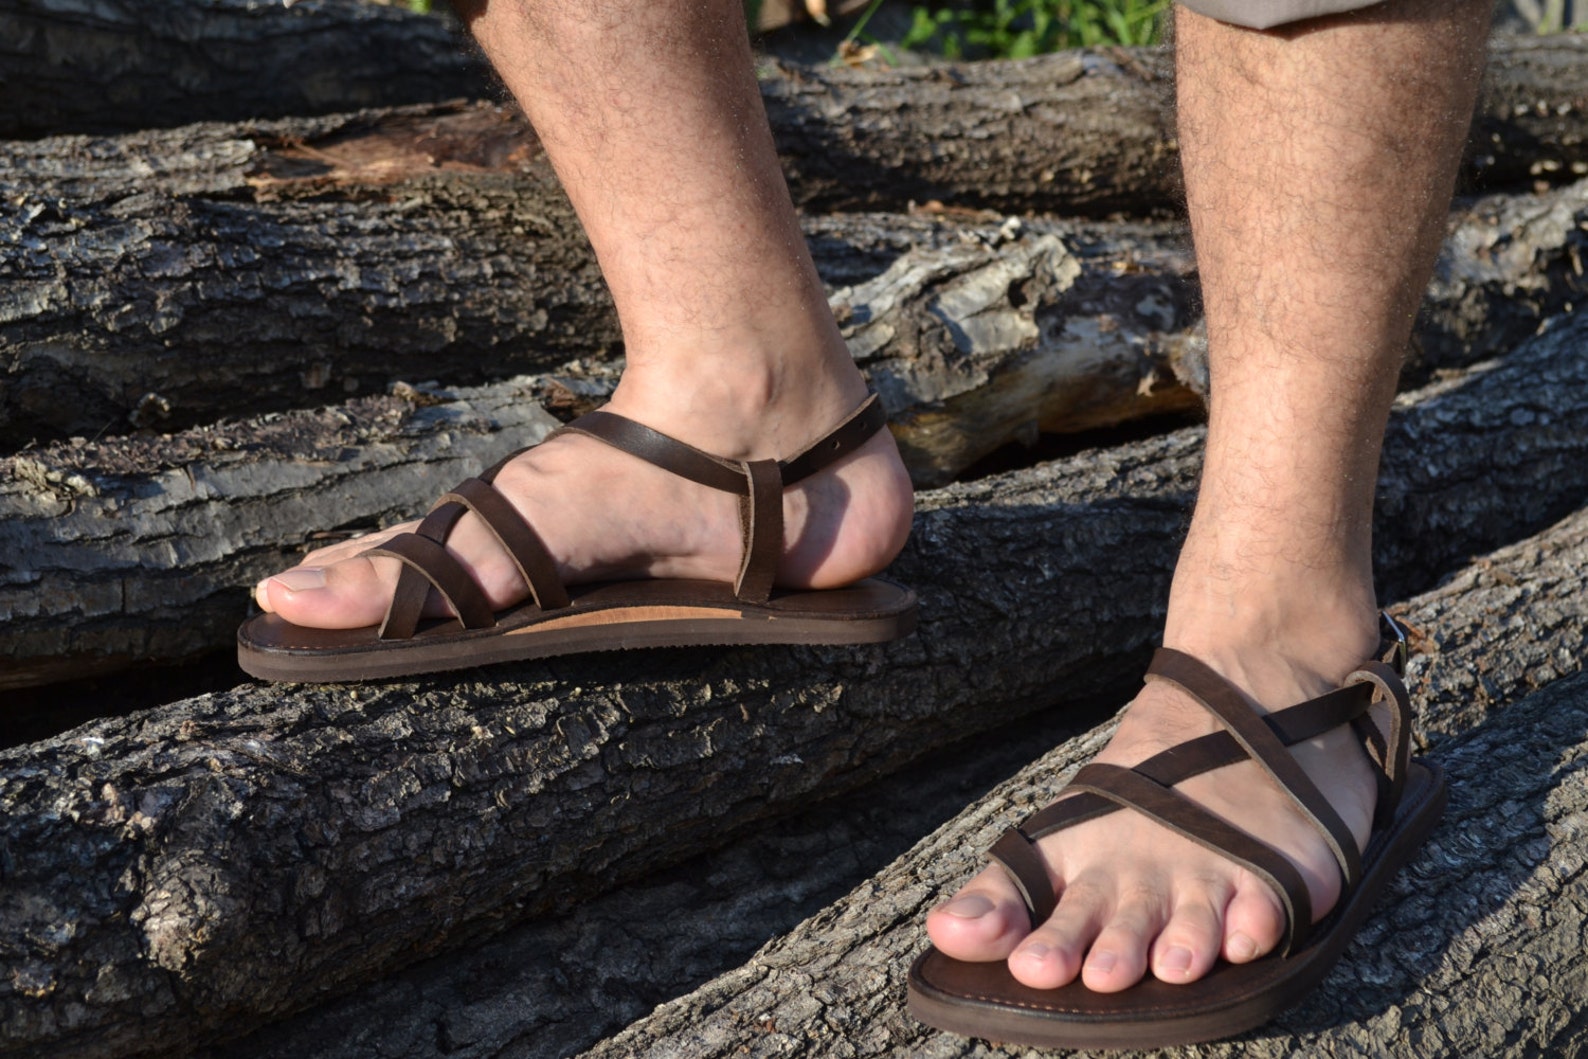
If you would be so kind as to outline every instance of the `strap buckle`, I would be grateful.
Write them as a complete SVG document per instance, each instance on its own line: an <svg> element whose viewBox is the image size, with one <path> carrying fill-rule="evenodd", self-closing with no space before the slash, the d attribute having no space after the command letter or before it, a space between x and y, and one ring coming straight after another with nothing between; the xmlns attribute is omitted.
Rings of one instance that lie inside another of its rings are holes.
<svg viewBox="0 0 1588 1059"><path fill-rule="evenodd" d="M1409 643L1405 629L1386 611L1380 611L1381 645L1384 649L1381 654L1381 660L1392 666L1398 676L1404 676L1409 656Z"/></svg>

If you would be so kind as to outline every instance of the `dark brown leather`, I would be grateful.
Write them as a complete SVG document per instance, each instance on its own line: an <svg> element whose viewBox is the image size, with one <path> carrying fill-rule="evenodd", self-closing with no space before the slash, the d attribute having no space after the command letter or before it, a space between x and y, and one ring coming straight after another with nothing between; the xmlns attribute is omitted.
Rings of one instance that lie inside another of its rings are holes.
<svg viewBox="0 0 1588 1059"><path fill-rule="evenodd" d="M1360 856L1353 837L1286 749L1346 723L1359 730L1367 753L1381 779L1381 803L1375 826L1397 813L1409 764L1409 695L1392 665L1376 660L1365 662L1349 675L1340 689L1265 716L1259 716L1236 688L1197 659L1165 648L1154 656L1147 678L1175 683L1216 716L1226 729L1183 742L1127 769L1093 763L1083 768L1065 789L1064 796L1007 831L988 855L1006 869L1024 898L1034 926L1048 919L1056 904L1045 863L1034 843L1044 836L1127 807L1140 811L1188 838L1241 863L1267 881L1287 911L1285 952L1303 945L1310 925L1310 897L1298 873L1285 857L1211 814L1173 789L1184 780L1247 759L1257 760L1334 847L1344 847L1335 855L1349 893L1360 877ZM1369 715L1376 706L1389 711L1387 741ZM1345 837L1342 843L1327 821L1332 818ZM1302 783L1290 786L1297 773Z"/></svg>
<svg viewBox="0 0 1588 1059"><path fill-rule="evenodd" d="M1360 854L1354 837L1328 801L1286 749L1252 709L1244 695L1201 661L1169 648L1159 648L1149 666L1147 679L1172 682L1209 709L1244 747L1250 757L1262 766L1316 829L1330 847L1348 887L1355 885L1361 873Z"/></svg>
<svg viewBox="0 0 1588 1059"><path fill-rule="evenodd" d="M1393 666L1385 662L1375 660L1364 663L1346 678L1347 685L1373 687L1373 706L1383 705L1388 716L1389 735L1387 741L1380 729L1365 717L1359 724L1371 727L1371 732L1365 733L1358 729L1371 758L1378 767L1383 778L1375 811L1376 824L1393 817L1403 795L1406 774L1410 761L1410 702L1407 690Z"/></svg>
<svg viewBox="0 0 1588 1059"><path fill-rule="evenodd" d="M845 420L826 435L797 454L781 463L782 479L785 487L792 485L839 460L858 448L886 425L887 417L877 393L871 393L863 403Z"/></svg>
<svg viewBox="0 0 1588 1059"><path fill-rule="evenodd" d="M874 392L838 426L788 461L734 461L715 456L620 415L599 410L583 416L558 431L588 435L679 476L740 497L741 565L733 587L737 599L762 604L770 598L784 543L782 497L785 487L841 459L886 425L886 414ZM463 513L474 511L512 558L538 606L545 610L569 607L569 596L538 533L492 485L498 472L519 452L515 452L441 497L416 529L363 554L397 557L405 563L378 634L382 640L409 639L416 633L431 586L443 595L467 629L494 625L482 591L469 573L444 548L449 535Z"/></svg>
<svg viewBox="0 0 1588 1059"><path fill-rule="evenodd" d="M1372 704L1371 691L1362 685L1340 689L1261 718L1288 747L1307 740L1364 715ZM1227 731L1208 734L1177 745L1137 764L1134 769L1163 786L1173 786L1190 778L1245 759L1245 751ZM1063 798L1036 812L1019 826L1021 831L1034 839L1118 810L1122 807L1095 795L1079 794Z"/></svg>
<svg viewBox="0 0 1588 1059"><path fill-rule="evenodd" d="M1057 905L1053 882L1044 859L1030 838L1016 828L1008 828L987 852L987 856L1004 868L1022 895L1033 931L1051 916Z"/></svg>
<svg viewBox="0 0 1588 1059"><path fill-rule="evenodd" d="M1164 826L1210 850L1243 865L1267 883L1282 903L1286 914L1286 928L1280 951L1287 955L1303 943L1312 921L1309 890L1296 868L1282 854L1216 816L1174 789L1160 786L1134 770L1109 764L1093 763L1083 767L1068 785L1080 791L1089 791L1144 814Z"/></svg>
<svg viewBox="0 0 1588 1059"><path fill-rule="evenodd" d="M585 414L563 428L561 432L590 436L676 475L715 489L737 495L747 495L748 483L740 463L712 455L618 414L599 410Z"/></svg>
<svg viewBox="0 0 1588 1059"><path fill-rule="evenodd" d="M1014 980L1006 961L960 962L929 946L910 966L908 989L910 1011L921 1022L967 1036L1047 1048L1080 1049L1155 1049L1231 1036L1255 1028L1312 993L1342 954L1394 872L1410 860L1436 824L1445 803L1446 781L1437 766L1409 760L1400 750L1409 720L1409 702L1394 666L1372 664L1352 673L1346 687L1264 718L1267 728L1286 746L1317 734L1329 720L1372 730L1380 749L1368 757L1391 764L1403 782L1390 819L1377 822L1364 854L1361 882L1345 890L1332 910L1312 926L1309 907L1295 900L1286 921L1299 930L1285 945L1285 955L1236 964L1221 961L1193 983L1169 983L1148 976L1127 990L1097 994L1078 979L1055 989L1034 989ZM1130 769L1094 764L1078 772L1064 798L999 839L994 860L1008 866L1022 894L1036 889L1048 870L1027 836L1041 833L1047 825L1066 826L1076 814L1064 807L1089 802L1116 808L1110 796L1196 839L1203 809L1193 808L1182 819L1177 808L1162 808L1181 796L1167 788L1182 778L1247 757L1232 733L1221 731L1171 748ZM1274 851L1260 852L1250 835L1201 835L1217 852L1234 845L1278 867L1271 857L1288 863ZM1277 876L1268 882L1283 902L1287 891L1304 898L1307 890L1298 875L1287 884ZM1378 707L1394 710L1388 737L1379 734L1368 710ZM1055 902L1048 892L1026 902L1047 917ZM1213 831L1229 826L1213 817Z"/></svg>
<svg viewBox="0 0 1588 1059"><path fill-rule="evenodd" d="M615 413L598 410L584 415L561 430L590 436L681 477L740 497L741 565L735 584L736 597L746 602L761 603L770 598L776 567L783 553L782 494L786 487L836 462L858 448L886 424L886 414L874 392L838 426L787 461L735 461L716 456Z"/></svg>
<svg viewBox="0 0 1588 1059"><path fill-rule="evenodd" d="M432 587L432 581L424 571L406 563L401 568L398 582L379 631L380 639L396 640L411 638L417 630L425 604ZM442 546L459 518L466 513L466 509L456 504L436 503L413 532Z"/></svg>
<svg viewBox="0 0 1588 1059"><path fill-rule="evenodd" d="M470 477L439 499L439 503L453 502L464 505L478 516L513 560L538 606L545 610L568 606L568 594L556 571L555 564L538 535L505 497L486 481Z"/></svg>
<svg viewBox="0 0 1588 1059"><path fill-rule="evenodd" d="M777 566L782 556L784 539L783 524L783 485L777 460L750 461L743 465L750 492L740 500L742 551L741 566L734 586L736 597L746 602L763 603L770 598Z"/></svg>
<svg viewBox="0 0 1588 1059"><path fill-rule="evenodd" d="M495 624L494 612L484 594L471 576L443 545L417 533L404 533L396 536L363 554L397 558L405 564L405 568L416 570L444 596L456 612L464 627L469 629L488 628ZM388 609L388 621L397 601L394 596L393 607Z"/></svg>

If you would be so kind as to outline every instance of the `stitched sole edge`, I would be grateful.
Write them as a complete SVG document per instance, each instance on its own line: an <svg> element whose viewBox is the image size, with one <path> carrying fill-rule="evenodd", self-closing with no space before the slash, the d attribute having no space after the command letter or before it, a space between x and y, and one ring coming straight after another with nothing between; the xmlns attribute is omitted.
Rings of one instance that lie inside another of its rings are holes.
<svg viewBox="0 0 1588 1059"><path fill-rule="evenodd" d="M297 651L262 649L250 644L239 629L238 666L255 678L280 682L325 683L384 679L576 654L664 647L774 645L852 645L887 642L909 635L917 627L918 613L914 592L901 588L904 593L899 611L848 618L773 615L751 610L735 618L676 618L652 621L619 622L545 631L517 630L496 635L358 651Z"/></svg>
<svg viewBox="0 0 1588 1059"><path fill-rule="evenodd" d="M928 978L929 959L950 960L930 947L914 960L909 972L908 1010L919 1022L960 1035L1004 1043L1071 1048L1153 1048L1192 1044L1230 1037L1254 1029L1300 1001L1324 979L1359 930L1390 878L1417 854L1442 815L1448 797L1444 773L1436 765L1413 762L1413 772L1425 773L1418 800L1408 796L1395 823L1375 838L1368 851L1378 851L1349 900L1322 923L1313 943L1288 960L1292 969L1256 992L1220 997L1219 968L1230 966L1220 962L1209 976L1174 990L1186 990L1187 1007L1172 1013L1120 1011L1034 1010L988 999L963 996L938 988ZM1198 992L1212 994L1199 1006L1194 999ZM1082 988L1066 987L1069 992L1095 996ZM1284 958L1266 957L1261 963Z"/></svg>

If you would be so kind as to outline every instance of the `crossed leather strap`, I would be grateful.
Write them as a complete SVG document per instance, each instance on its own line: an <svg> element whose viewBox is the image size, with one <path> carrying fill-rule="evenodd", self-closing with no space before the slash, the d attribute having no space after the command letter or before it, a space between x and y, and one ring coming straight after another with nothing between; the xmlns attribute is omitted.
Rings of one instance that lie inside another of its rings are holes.
<svg viewBox="0 0 1588 1059"><path fill-rule="evenodd" d="M1149 667L1146 678L1176 685L1213 714L1225 728L1167 749L1130 768L1093 762L1080 769L1065 789L1065 796L1005 832L987 854L1008 872L1023 897L1034 929L1051 916L1057 904L1047 867L1034 842L1042 837L1127 807L1141 813L1175 832L1239 864L1266 881L1284 906L1287 923L1281 950L1287 956L1303 946L1313 923L1308 889L1296 868L1279 852L1208 811L1174 788L1184 780L1245 759L1256 760L1327 842L1349 891L1361 877L1361 859L1351 832L1287 749L1343 724L1351 723L1374 766L1379 789L1374 828L1385 827L1393 820L1409 765L1409 698L1396 667L1377 659L1362 663L1335 691L1266 716L1259 716L1235 687L1199 660L1176 650L1159 648ZM1376 706L1386 707L1389 717L1387 740L1369 713Z"/></svg>
<svg viewBox="0 0 1588 1059"><path fill-rule="evenodd" d="M735 598L751 604L768 601L784 546L782 491L855 450L886 424L886 413L874 392L836 428L788 460L735 461L715 456L617 414L600 410L588 413L546 438L568 433L587 435L683 478L738 496L743 556L734 586ZM432 586L447 600L466 629L494 627L497 619L485 595L468 570L445 547L448 536L465 513L474 512L512 558L539 608L547 611L570 606L570 598L539 535L492 483L501 469L523 449L441 496L416 529L396 536L362 554L396 558L404 564L379 634L382 640L411 638L417 631L426 599Z"/></svg>

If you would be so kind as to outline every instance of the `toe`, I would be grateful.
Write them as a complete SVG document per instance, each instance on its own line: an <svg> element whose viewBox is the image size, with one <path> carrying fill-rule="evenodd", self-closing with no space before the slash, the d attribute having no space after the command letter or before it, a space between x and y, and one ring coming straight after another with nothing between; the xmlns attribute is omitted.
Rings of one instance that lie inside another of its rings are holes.
<svg viewBox="0 0 1588 1059"><path fill-rule="evenodd" d="M1218 911L1212 902L1200 898L1181 902L1176 906L1168 922L1151 946L1150 969L1156 978L1167 983L1183 983L1193 981L1205 975L1212 967L1221 950L1222 938L1222 922Z"/></svg>
<svg viewBox="0 0 1588 1059"><path fill-rule="evenodd" d="M392 589L372 559L356 557L322 567L312 566L295 567L263 581L255 592L263 609L274 612L295 625L331 629L361 628L381 623Z"/></svg>
<svg viewBox="0 0 1588 1059"><path fill-rule="evenodd" d="M1060 987L1074 981L1080 973L1085 943L1078 943L1074 932L1063 926L1053 925L1051 921L1025 939L1008 958L1009 971L1018 981L1032 988L1051 989Z"/></svg>
<svg viewBox="0 0 1588 1059"><path fill-rule="evenodd" d="M1081 971L1082 980L1088 988L1098 992L1115 992L1128 988L1142 979L1147 969L1149 951L1167 919L1161 909L1161 902L1156 894L1142 893L1132 895L1122 903L1091 945Z"/></svg>
<svg viewBox="0 0 1588 1059"><path fill-rule="evenodd" d="M324 571L337 564L356 557L415 525L411 523L335 542L306 553L295 566L259 581L254 588L254 600L263 611L274 612L278 609L277 600L286 601L288 593L301 593L308 590L325 587ZM304 597L297 608L301 612L315 605L308 601L313 597ZM315 578L321 579L317 584Z"/></svg>
<svg viewBox="0 0 1588 1059"><path fill-rule="evenodd" d="M1271 891L1264 885L1248 876L1230 902L1226 912L1222 949L1224 957L1232 963L1249 962L1276 949L1284 937L1285 917L1281 906Z"/></svg>
<svg viewBox="0 0 1588 1059"><path fill-rule="evenodd" d="M1082 973L1082 962L1104 923L1109 919L1112 906L1110 892L1106 886L1096 886L1085 880L1081 880L1064 891L1053 915L1011 954L1008 961L1010 972L1021 983L1036 989L1058 988L1075 980Z"/></svg>
<svg viewBox="0 0 1588 1059"><path fill-rule="evenodd" d="M1004 960L1030 932L1030 918L1016 889L1001 868L989 866L956 894L951 900L930 911L927 920L927 930L934 945L949 956L966 961Z"/></svg>

